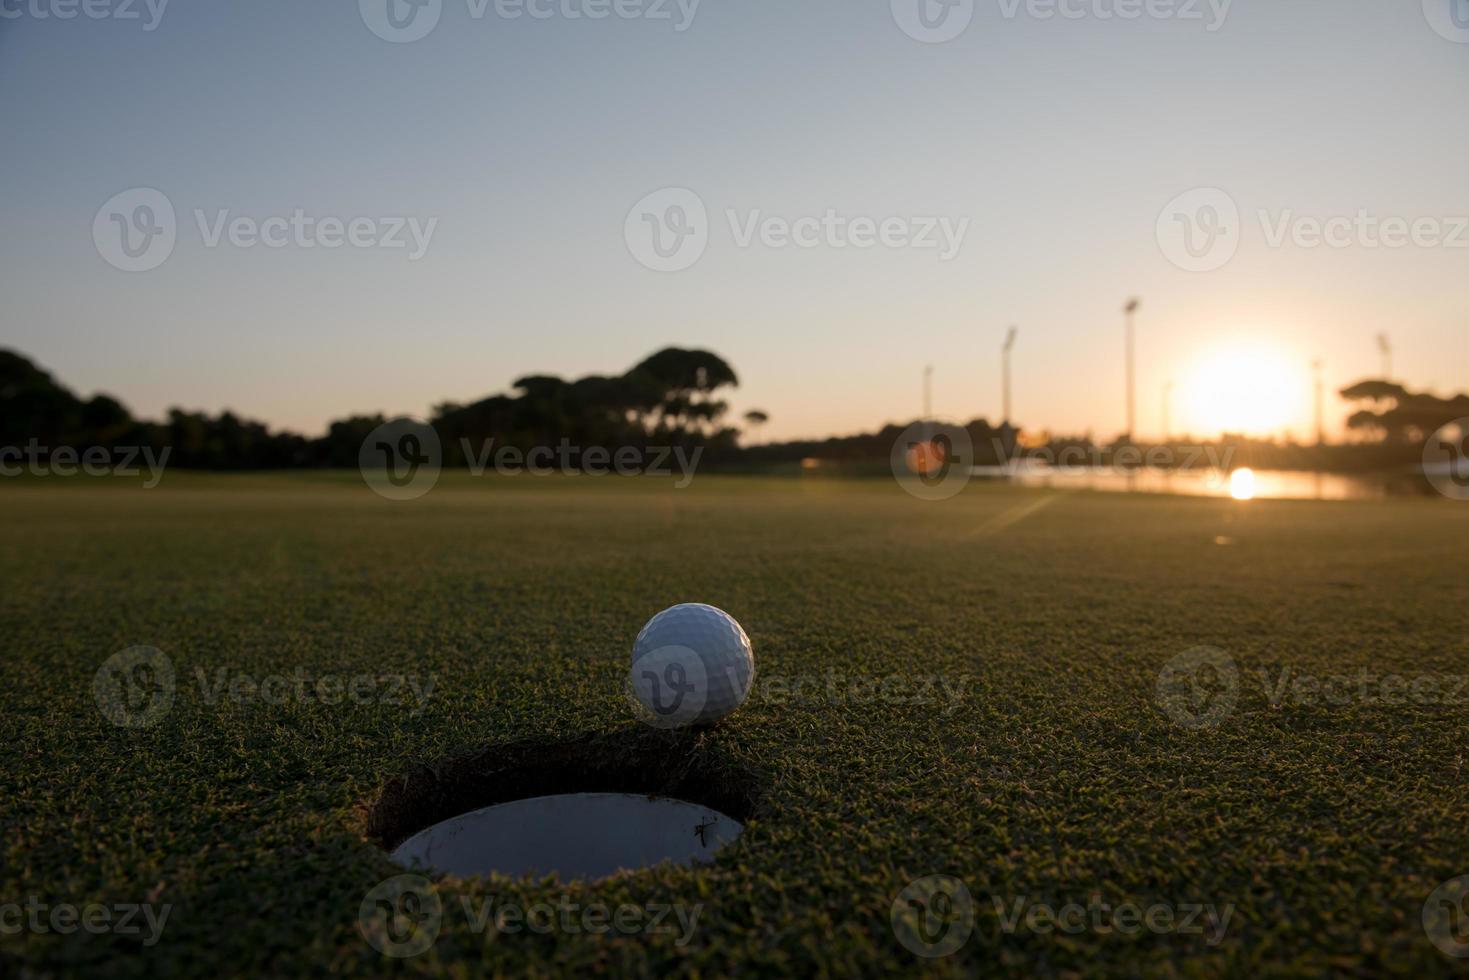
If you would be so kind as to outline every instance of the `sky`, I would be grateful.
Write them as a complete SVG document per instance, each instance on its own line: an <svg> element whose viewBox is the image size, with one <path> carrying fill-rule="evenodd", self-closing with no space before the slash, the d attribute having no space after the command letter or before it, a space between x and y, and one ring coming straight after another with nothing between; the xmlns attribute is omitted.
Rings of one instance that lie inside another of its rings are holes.
<svg viewBox="0 0 1469 980"><path fill-rule="evenodd" d="M82 394L105 390L146 418L172 407L233 412L313 435L349 413L426 414L439 402L477 400L528 374L618 373L667 344L717 351L741 376L730 406L769 412L761 440L857 432L919 416L928 364L935 415L1000 417L1000 343L1014 324L1014 417L1029 428L1109 436L1125 427L1123 302L1136 295L1138 434L1161 432L1164 385L1173 381L1172 431L1208 435L1226 427L1309 434L1313 359L1330 389L1379 373L1378 332L1391 335L1394 377L1412 386L1469 390L1469 124L1469 0L666 0L341 0L205 3L111 0L0 0L0 288L0 345L26 353ZM1350 407L1331 397L1327 428L1336 434ZM1331 244L1316 242L1312 222L1328 222Z"/></svg>

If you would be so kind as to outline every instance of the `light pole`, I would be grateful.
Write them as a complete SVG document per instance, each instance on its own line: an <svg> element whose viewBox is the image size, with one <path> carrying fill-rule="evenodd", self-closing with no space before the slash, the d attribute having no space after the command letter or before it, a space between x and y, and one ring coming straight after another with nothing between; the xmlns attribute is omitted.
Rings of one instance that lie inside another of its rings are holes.
<svg viewBox="0 0 1469 980"><path fill-rule="evenodd" d="M1012 326L1009 330L1002 348L1002 379L1003 401L1003 424L1008 426L1012 416L1011 354L1017 335L1017 328Z"/></svg>
<svg viewBox="0 0 1469 980"><path fill-rule="evenodd" d="M1392 348L1391 343L1386 333L1379 333L1377 337L1379 349L1382 359L1382 381L1392 381Z"/></svg>
<svg viewBox="0 0 1469 980"><path fill-rule="evenodd" d="M925 421L929 420L932 416L931 401L931 385L933 370L931 365L925 367L924 371L923 392L923 417Z"/></svg>
<svg viewBox="0 0 1469 980"><path fill-rule="evenodd" d="M1170 380L1163 385L1162 420L1163 439L1166 444L1171 440L1171 408L1172 396L1175 385L1174 381Z"/></svg>
<svg viewBox="0 0 1469 980"><path fill-rule="evenodd" d="M1135 434L1135 348L1134 315L1141 302L1136 298L1130 298L1124 308L1126 319L1125 331L1126 337L1126 370L1127 404L1126 410L1127 428L1126 435L1129 441L1133 439Z"/></svg>
<svg viewBox="0 0 1469 980"><path fill-rule="evenodd" d="M1312 364L1314 374L1316 443L1319 447L1325 444L1324 427L1324 385L1322 371L1324 362L1320 359L1315 359Z"/></svg>

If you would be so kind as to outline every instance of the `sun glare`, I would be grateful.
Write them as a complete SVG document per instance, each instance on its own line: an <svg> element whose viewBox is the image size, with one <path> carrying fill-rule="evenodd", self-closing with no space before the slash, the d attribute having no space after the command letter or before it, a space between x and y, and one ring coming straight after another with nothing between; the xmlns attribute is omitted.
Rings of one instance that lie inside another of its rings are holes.
<svg viewBox="0 0 1469 980"><path fill-rule="evenodd" d="M1247 467L1235 470L1230 474L1229 483L1229 491L1232 498L1236 500L1253 500L1256 492L1256 479L1254 471Z"/></svg>
<svg viewBox="0 0 1469 980"><path fill-rule="evenodd" d="M1265 344L1238 344L1213 351L1202 359L1183 387L1191 428L1200 434L1235 433L1259 436L1276 434L1296 421L1296 410L1310 383L1304 368L1274 348Z"/></svg>

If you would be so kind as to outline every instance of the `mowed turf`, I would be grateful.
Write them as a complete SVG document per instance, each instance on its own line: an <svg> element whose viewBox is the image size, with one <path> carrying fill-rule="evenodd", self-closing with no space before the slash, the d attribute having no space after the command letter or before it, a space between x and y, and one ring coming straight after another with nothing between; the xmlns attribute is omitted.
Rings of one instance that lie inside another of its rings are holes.
<svg viewBox="0 0 1469 980"><path fill-rule="evenodd" d="M352 474L205 477L171 472L158 490L66 479L0 485L0 616L7 638L0 782L0 903L171 905L160 941L145 949L136 935L0 934L0 972L279 974L857 974L1446 974L1463 967L1430 944L1419 917L1440 882L1469 872L1469 690L1455 685L1469 674L1469 506L1438 499L1351 503L1255 502L1013 490L976 484L944 503L915 500L892 482L700 477L685 491L655 480L445 476L430 495L409 503L380 500ZM407 961L384 958L358 931L359 905L376 884L400 872L368 837L368 808L395 776L501 746L642 737L623 691L633 637L648 616L678 601L712 602L736 616L752 638L759 676L747 705L709 733L668 742L668 751L724 765L756 802L746 834L706 869L657 869L600 884L441 879L442 929L430 950ZM479 930L463 911L493 898L497 907L563 903L699 908L693 935ZM1015 907L1096 903L1233 908L1223 935L1007 927ZM939 873L961 879L974 899L973 935L950 957L921 960L898 941L890 921L894 901L912 880ZM179 675L172 709L152 728L112 725L93 698L94 674L110 655L138 644L165 651ZM1158 706L1159 670L1201 644L1222 649L1238 665L1237 703L1214 728L1181 726ZM212 698L220 678L404 676L435 683L426 699ZM1372 699L1392 677L1434 680L1438 697ZM1350 695L1313 698L1300 676L1328 684L1350 674Z"/></svg>

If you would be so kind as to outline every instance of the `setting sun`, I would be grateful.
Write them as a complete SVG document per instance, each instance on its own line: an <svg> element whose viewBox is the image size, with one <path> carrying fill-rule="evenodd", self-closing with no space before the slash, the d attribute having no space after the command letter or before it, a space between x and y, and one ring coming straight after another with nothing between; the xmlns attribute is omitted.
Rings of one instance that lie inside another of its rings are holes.
<svg viewBox="0 0 1469 980"><path fill-rule="evenodd" d="M1204 434L1231 432L1258 436L1276 434L1297 422L1297 411L1310 383L1305 366L1297 364L1278 349L1264 343L1241 343L1215 349L1203 357L1182 385L1187 425L1192 431Z"/></svg>

